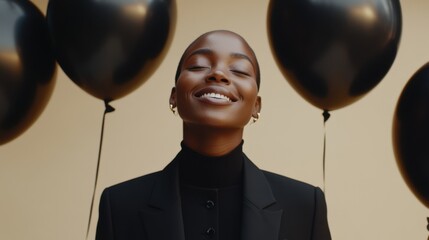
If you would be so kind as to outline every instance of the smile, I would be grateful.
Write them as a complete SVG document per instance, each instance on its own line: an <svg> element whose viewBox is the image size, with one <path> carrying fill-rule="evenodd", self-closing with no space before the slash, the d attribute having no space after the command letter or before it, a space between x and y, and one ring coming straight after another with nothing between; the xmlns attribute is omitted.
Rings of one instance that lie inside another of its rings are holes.
<svg viewBox="0 0 429 240"><path fill-rule="evenodd" d="M219 104L228 104L236 102L238 98L235 93L223 87L215 85L211 85L209 86L205 86L194 93L194 96L204 101Z"/></svg>
<svg viewBox="0 0 429 240"><path fill-rule="evenodd" d="M202 98L206 98L213 99L222 100L230 102L232 102L230 98L224 95L217 93L204 93L204 94L199 97Z"/></svg>

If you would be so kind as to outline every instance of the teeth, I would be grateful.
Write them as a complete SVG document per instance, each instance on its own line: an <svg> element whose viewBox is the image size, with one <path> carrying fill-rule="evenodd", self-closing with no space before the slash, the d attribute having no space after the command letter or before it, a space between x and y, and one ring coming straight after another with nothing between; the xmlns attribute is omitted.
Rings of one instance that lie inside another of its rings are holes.
<svg viewBox="0 0 429 240"><path fill-rule="evenodd" d="M206 93L202 95L201 98L210 98L221 99L231 102L230 98L229 98L226 96L221 94L215 93Z"/></svg>

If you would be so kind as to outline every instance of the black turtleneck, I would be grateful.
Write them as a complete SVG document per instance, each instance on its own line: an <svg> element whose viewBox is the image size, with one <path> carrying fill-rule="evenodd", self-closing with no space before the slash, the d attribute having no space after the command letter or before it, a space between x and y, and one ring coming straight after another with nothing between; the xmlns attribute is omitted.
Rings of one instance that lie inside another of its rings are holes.
<svg viewBox="0 0 429 240"><path fill-rule="evenodd" d="M224 240L235 240L240 239L241 225L242 189L243 165L243 154L242 149L243 141L234 150L224 156L212 157L202 155L194 151L182 143L182 149L179 155L179 168L180 188L185 235L186 240L199 240L203 239Z"/></svg>

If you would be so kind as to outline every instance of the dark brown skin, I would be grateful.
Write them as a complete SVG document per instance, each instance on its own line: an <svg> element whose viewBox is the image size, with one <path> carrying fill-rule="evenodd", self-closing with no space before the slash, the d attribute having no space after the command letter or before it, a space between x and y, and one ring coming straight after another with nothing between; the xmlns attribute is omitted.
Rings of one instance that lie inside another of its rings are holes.
<svg viewBox="0 0 429 240"><path fill-rule="evenodd" d="M252 51L247 43L237 34L226 31L214 31L201 36L188 48L184 55L180 73L175 86L172 90L170 98L170 104L177 108L180 116L183 121L183 138L184 144L199 153L208 156L219 156L227 154L241 143L244 129L252 116L256 117L261 109L261 99L258 95L258 88L256 82L256 60ZM227 96L229 100L202 95L205 93L217 93Z"/></svg>

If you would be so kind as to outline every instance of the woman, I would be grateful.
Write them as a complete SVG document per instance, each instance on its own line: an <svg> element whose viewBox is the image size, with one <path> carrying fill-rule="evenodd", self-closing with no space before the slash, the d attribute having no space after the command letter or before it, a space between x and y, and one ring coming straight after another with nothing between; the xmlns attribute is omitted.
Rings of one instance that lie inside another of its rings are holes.
<svg viewBox="0 0 429 240"><path fill-rule="evenodd" d="M261 99L258 95L260 73L258 63L254 52L242 37L233 32L221 30L206 33L195 40L185 51L179 63L176 75L176 82L169 100L171 109L178 112L183 121L183 134L182 149L175 158L164 170L131 180L108 188L103 192L100 203L100 210L96 240L192 240L197 239L242 240L322 240L331 239L327 219L325 198L321 190L310 185L275 174L260 170L246 157L242 151L244 128L252 117L257 122L261 108Z"/></svg>

